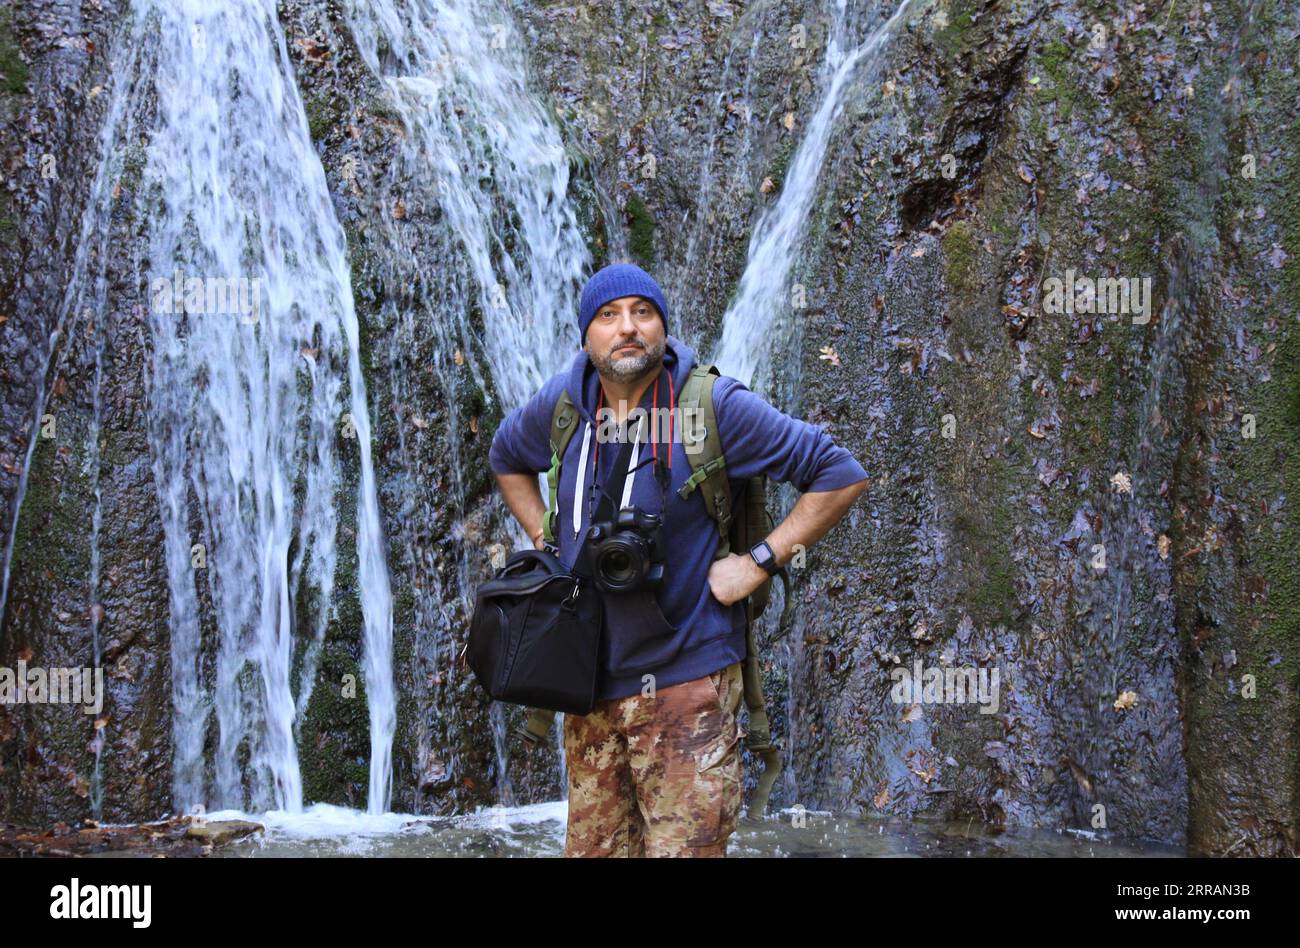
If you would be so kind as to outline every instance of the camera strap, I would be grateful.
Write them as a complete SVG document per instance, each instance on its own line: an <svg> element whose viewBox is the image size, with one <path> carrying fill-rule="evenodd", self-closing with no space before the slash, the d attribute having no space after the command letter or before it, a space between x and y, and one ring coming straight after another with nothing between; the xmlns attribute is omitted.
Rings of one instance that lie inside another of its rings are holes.
<svg viewBox="0 0 1300 948"><path fill-rule="evenodd" d="M626 421L621 430L621 447L615 461L612 476L608 485L600 486L598 464L599 442L593 464L596 483L593 487L600 495L595 515L589 522L611 520L623 505L623 497L628 476L635 478L635 472L648 463L654 463L653 472L660 489L660 511L666 514L666 493L671 480L672 413L675 397L671 375L665 368L660 375L668 375L668 383L662 390L667 394L668 406L661 405L661 392L660 379L655 380L651 407L656 410L650 417L640 416L635 434L629 432ZM652 419L658 417L657 408L669 407L668 436L668 464L664 464L658 453ZM651 456L631 465L632 455L647 424L652 426L651 439L652 449ZM603 403L603 390L600 397Z"/></svg>

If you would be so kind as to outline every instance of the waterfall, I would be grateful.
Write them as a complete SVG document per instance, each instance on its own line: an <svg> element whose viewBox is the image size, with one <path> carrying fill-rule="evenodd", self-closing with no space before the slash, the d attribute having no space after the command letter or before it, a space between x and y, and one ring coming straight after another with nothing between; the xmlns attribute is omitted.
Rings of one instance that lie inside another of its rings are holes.
<svg viewBox="0 0 1300 948"><path fill-rule="evenodd" d="M507 9L483 0L348 0L347 13L354 36L368 67L381 77L407 133L386 176L392 190L404 195L406 205L438 205L472 277L471 285L447 285L446 261L409 242L391 214L382 215L393 250L405 250L404 259L389 264L446 291L437 315L446 342L482 353L490 369L492 385L504 411L522 404L569 359L576 344L576 297L591 262L569 198L569 166L560 134L539 97L528 89L524 39L517 34ZM477 332L470 320L477 311L484 327Z"/></svg>
<svg viewBox="0 0 1300 948"><path fill-rule="evenodd" d="M503 414L526 402L548 377L568 364L577 346L577 295L592 264L570 194L569 162L560 133L542 97L529 89L525 39L518 34L506 5L486 0L348 0L344 10L363 60L382 83L387 106L399 116L403 130L386 167L358 176L379 182L366 223L368 237L379 251L384 282L383 321L397 328L388 340L394 403L408 405L416 400L403 366L406 353L433 339L433 369L450 408L466 399L464 385L476 385L485 402L496 399ZM455 410L447 410L444 433L452 496L438 497L421 486L419 459L408 451L399 425L404 468L414 473L399 485L404 524L432 520L448 509L464 514L462 434ZM441 610L444 628L456 595L466 615L472 608L473 575L486 566L482 550L463 544L453 590L426 564L411 563L410 584L422 600ZM491 715L499 773L509 773L504 714ZM436 664L436 645L424 642L434 617L420 615L416 652ZM416 722L419 758L434 754L426 722ZM499 792L510 801L508 780ZM529 542L516 531L519 546Z"/></svg>
<svg viewBox="0 0 1300 948"><path fill-rule="evenodd" d="M793 157L778 200L764 211L755 225L738 291L723 318L721 338L712 360L724 374L738 378L756 391L765 391L771 371L769 356L773 351L788 351L790 340L783 338L798 329L791 315L789 278L806 235L807 222L817 196L820 173L834 126L860 66L872 76L886 43L916 0L904 0L890 17L855 46L846 50L852 23L846 0L836 0L826 54L821 69L822 98ZM755 346L756 339L773 340L769 345Z"/></svg>
<svg viewBox="0 0 1300 948"><path fill-rule="evenodd" d="M895 12L860 42L848 49L854 19L845 0L835 0L825 55L818 78L823 95L793 156L776 202L764 210L754 228L738 290L722 319L722 333L711 359L723 373L739 379L756 392L770 394L772 353L794 351L801 327L792 312L790 276L807 235L808 220L816 200L823 162L845 98L853 83L874 76L886 43L916 0L903 0ZM798 662L788 638L777 653L792 683ZM795 499L788 487L777 494L778 522L787 514ZM782 776L783 787L794 798L798 797L793 767L785 767ZM796 721L795 686L786 689L786 721Z"/></svg>
<svg viewBox="0 0 1300 948"><path fill-rule="evenodd" d="M145 233L135 274L148 299L135 315L149 327L153 360L145 374L153 469L163 528L169 590L174 740L173 804L184 811L200 805L298 811L303 805L290 674L295 648L295 601L301 583L329 611L336 567L336 493L344 488L339 444L355 443L357 575L364 625L364 673L371 734L369 809L380 813L388 807L395 708L391 663L392 615L346 246L308 130L273 0L232 0L219 6L196 0L142 0L131 8L101 146L102 161L83 225L74 278L59 326L84 308L105 319L106 225L126 153L140 152L140 183L128 197ZM218 739L209 774L204 756L205 735L215 712ZM209 599L216 655L208 654L200 621ZM212 687L205 684L204 667L214 665Z"/></svg>

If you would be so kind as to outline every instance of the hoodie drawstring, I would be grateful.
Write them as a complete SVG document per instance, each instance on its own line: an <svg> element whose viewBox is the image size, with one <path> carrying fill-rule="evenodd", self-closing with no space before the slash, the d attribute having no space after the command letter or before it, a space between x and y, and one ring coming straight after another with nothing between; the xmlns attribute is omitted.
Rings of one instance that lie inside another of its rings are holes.
<svg viewBox="0 0 1300 948"><path fill-rule="evenodd" d="M584 432L574 498L572 518L574 537L578 535L581 528L581 504L584 494L585 478L592 425L588 420ZM644 414L638 418L638 426L633 437L633 449L630 456L619 509L629 506L638 465L642 434L647 418ZM668 375L669 405L668 434L668 468L671 472L672 457L673 417L675 409L675 389L671 371ZM598 473L598 462L600 445L598 436L593 454L593 479ZM658 392L659 380L655 379L652 397L652 409L658 406ZM604 399L603 387L598 394L596 416L598 420ZM650 440L654 464L658 467L657 440Z"/></svg>
<svg viewBox="0 0 1300 948"><path fill-rule="evenodd" d="M645 416L641 416L638 420L638 426L633 437L633 449L629 461L625 483L619 509L629 506L639 456L640 444L640 438L645 422Z"/></svg>
<svg viewBox="0 0 1300 948"><path fill-rule="evenodd" d="M584 492L584 486L591 432L591 422L587 421L582 443L581 454L574 497L572 520L575 538L580 530L581 502Z"/></svg>

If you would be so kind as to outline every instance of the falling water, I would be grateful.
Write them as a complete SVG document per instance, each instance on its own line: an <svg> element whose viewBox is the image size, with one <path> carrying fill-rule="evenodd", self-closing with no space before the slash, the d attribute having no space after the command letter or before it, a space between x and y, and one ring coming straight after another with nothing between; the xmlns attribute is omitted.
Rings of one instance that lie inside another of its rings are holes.
<svg viewBox="0 0 1300 948"><path fill-rule="evenodd" d="M566 363L576 343L576 293L591 262L569 198L569 165L560 135L540 101L526 86L525 44L505 9L484 0L413 0L349 0L348 13L356 40L369 67L381 76L409 134L388 176L411 201L439 204L473 276L473 283L442 303L441 322L455 333L449 340L482 352L490 368L493 387L506 411L526 401L552 373ZM443 287L445 261L410 247L414 265L430 286ZM473 328L469 318L476 309L484 319L481 334ZM401 245L400 227L390 226L392 242Z"/></svg>
<svg viewBox="0 0 1300 948"><path fill-rule="evenodd" d="M173 802L181 810L204 804L298 811L303 807L290 672L295 646L295 596L302 582L326 611L332 599L336 533L335 494L341 485L340 437L355 444L358 456L357 527L358 576L364 627L364 672L371 727L369 809L381 813L388 805L395 712L391 665L391 601L370 451L370 432L345 243L313 148L272 0L233 0L218 7L198 0L144 0L133 7L104 136L100 178L113 182L122 172L120 153L142 145L144 162L133 211L148 229L146 257L138 263L154 355L147 381L154 477L161 510L169 584L174 744ZM210 600L218 643L213 688L204 686L199 582ZM101 245L95 274L80 263L91 255L79 249L77 282L102 287L107 256ZM215 710L218 738L210 785L203 758L205 734ZM110 190L97 180L87 221L106 220ZM103 227L81 235L87 247L110 230Z"/></svg>
<svg viewBox="0 0 1300 948"><path fill-rule="evenodd" d="M780 344L754 346L755 339L779 339L779 331L795 329L790 313L789 277L804 241L808 218L816 198L824 157L846 93L861 65L875 69L882 49L915 0L907 0L885 21L856 46L845 52L852 21L845 0L837 0L825 58L821 70L822 98L793 157L778 200L760 216L749 245L746 264L735 299L723 317L722 336L712 361L726 374L738 378L756 391L766 391L772 352L786 348Z"/></svg>
<svg viewBox="0 0 1300 948"><path fill-rule="evenodd" d="M382 305L400 328L390 343L397 348L412 338L433 338L440 357L433 366L450 401L457 401L465 381L457 366L463 361L485 398L497 398L504 413L526 402L549 376L567 364L576 345L576 297L591 260L573 209L568 160L561 137L540 98L528 89L524 42L504 5L484 0L349 0L346 10L352 32L367 66L380 77L405 130L396 156L380 174L382 199L401 207L379 206L370 216L389 292ZM453 494L441 504L463 512L461 433L449 411L446 439ZM458 588L450 595L435 589L438 602L459 594L466 611L473 605L469 557L483 554L466 545L459 564ZM508 774L504 717L492 715L499 773ZM402 509L415 510L422 501L404 496ZM442 214L433 232L420 224L435 219L434 210ZM392 400L406 404L409 393L394 391ZM503 799L510 799L509 783L504 782ZM397 372L395 386L406 385Z"/></svg>
<svg viewBox="0 0 1300 948"><path fill-rule="evenodd" d="M721 337L711 360L725 374L739 379L758 393L768 391L772 354L793 349L792 340L784 337L799 331L790 311L789 278L798 257L818 191L823 162L846 93L864 63L864 75L873 75L887 41L914 1L904 0L894 14L846 53L853 22L846 0L836 0L826 53L819 73L822 97L793 156L778 201L764 211L753 231L738 292L723 317ZM795 682L799 666L798 656L793 653L790 636L777 647L777 658L784 666L789 682ZM793 504L793 492L787 487L778 496L778 522ZM781 776L784 789L794 797L797 793L793 768L785 767ZM795 687L786 691L786 722L795 721ZM759 339L768 341L767 345L755 345Z"/></svg>

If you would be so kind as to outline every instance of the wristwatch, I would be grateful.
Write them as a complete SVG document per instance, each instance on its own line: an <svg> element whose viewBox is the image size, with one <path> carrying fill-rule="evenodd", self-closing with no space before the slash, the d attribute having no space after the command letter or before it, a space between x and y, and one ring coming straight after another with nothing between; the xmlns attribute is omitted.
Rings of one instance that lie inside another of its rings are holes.
<svg viewBox="0 0 1300 948"><path fill-rule="evenodd" d="M773 551L766 541L760 541L751 548L749 553L759 567L763 569L769 576L775 576L780 568Z"/></svg>

